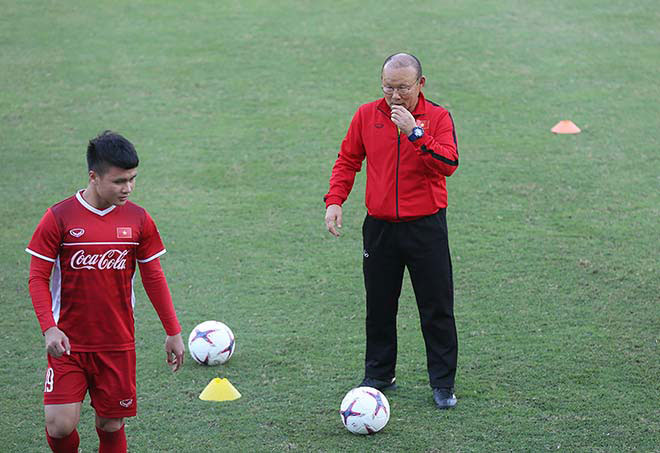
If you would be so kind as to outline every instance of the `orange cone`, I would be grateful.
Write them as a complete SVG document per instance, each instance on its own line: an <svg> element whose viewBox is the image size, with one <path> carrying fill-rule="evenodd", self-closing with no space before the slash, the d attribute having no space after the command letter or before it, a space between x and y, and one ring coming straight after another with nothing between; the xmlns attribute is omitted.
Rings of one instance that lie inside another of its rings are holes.
<svg viewBox="0 0 660 453"><path fill-rule="evenodd" d="M568 120L562 120L553 127L550 131L556 134L577 134L581 132L581 129L576 126L572 121Z"/></svg>

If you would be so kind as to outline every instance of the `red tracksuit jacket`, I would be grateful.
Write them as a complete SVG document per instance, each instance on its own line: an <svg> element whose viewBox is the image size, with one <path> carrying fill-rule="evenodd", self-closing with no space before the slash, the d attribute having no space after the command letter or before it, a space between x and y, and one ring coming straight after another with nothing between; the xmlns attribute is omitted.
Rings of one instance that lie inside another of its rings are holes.
<svg viewBox="0 0 660 453"><path fill-rule="evenodd" d="M403 133L399 134L397 127L390 119L390 109L384 98L361 106L354 115L332 171L329 191L324 198L326 207L333 204L343 205L353 186L356 172L360 172L363 160L367 157L366 205L369 215L379 219L396 222L407 221L433 214L447 205L446 177L451 175L458 167L458 151L453 121L448 111L429 101L420 93L418 102L413 114L417 124L424 129L424 136L411 143Z"/></svg>

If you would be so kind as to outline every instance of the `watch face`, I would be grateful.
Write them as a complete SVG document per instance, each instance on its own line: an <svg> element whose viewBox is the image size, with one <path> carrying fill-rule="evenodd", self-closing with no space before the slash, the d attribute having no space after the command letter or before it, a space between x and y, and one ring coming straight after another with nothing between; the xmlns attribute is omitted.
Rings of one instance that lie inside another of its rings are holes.
<svg viewBox="0 0 660 453"><path fill-rule="evenodd" d="M414 128L413 132L415 136L420 137L423 135L423 130L421 128L417 127L415 128Z"/></svg>

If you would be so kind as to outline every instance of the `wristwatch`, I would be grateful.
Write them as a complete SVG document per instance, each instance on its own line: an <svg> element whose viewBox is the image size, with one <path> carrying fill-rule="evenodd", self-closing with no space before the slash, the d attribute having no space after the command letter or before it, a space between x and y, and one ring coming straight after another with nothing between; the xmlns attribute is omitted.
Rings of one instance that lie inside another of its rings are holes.
<svg viewBox="0 0 660 453"><path fill-rule="evenodd" d="M424 135L424 129L418 126L415 126L412 130L411 134L408 137L409 141L414 141L420 138Z"/></svg>

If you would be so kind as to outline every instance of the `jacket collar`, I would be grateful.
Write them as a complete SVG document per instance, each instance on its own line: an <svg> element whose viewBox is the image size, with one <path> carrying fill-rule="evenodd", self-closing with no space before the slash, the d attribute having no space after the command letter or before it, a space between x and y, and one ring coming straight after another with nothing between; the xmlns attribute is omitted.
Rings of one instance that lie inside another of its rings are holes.
<svg viewBox="0 0 660 453"><path fill-rule="evenodd" d="M412 113L415 118L424 114L425 114L426 106L426 100L422 92L420 91L417 104L413 112ZM391 110L384 97L378 102L377 108L382 111L389 116L391 112Z"/></svg>

